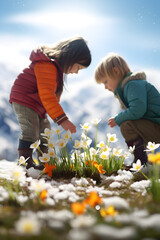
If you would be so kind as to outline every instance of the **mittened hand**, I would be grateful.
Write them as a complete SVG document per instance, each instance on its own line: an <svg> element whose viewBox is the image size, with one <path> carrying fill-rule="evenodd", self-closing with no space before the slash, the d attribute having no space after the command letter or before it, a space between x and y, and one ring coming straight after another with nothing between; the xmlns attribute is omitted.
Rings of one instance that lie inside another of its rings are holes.
<svg viewBox="0 0 160 240"><path fill-rule="evenodd" d="M67 119L68 120L63 121L61 124L62 127L67 131L68 130L72 133L76 133L76 127L72 122Z"/></svg>

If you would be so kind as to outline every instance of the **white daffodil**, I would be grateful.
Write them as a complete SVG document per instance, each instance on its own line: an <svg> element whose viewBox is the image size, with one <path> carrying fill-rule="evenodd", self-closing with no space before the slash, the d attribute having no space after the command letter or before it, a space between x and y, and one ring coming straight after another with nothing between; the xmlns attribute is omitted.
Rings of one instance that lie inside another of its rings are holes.
<svg viewBox="0 0 160 240"><path fill-rule="evenodd" d="M97 147L102 148L106 145L105 144L104 141L100 141L99 145L98 143L97 146Z"/></svg>
<svg viewBox="0 0 160 240"><path fill-rule="evenodd" d="M26 165L26 161L30 158L29 157L25 159L24 156L21 156L18 160L18 165Z"/></svg>
<svg viewBox="0 0 160 240"><path fill-rule="evenodd" d="M108 146L104 144L104 145L101 149L101 153L103 151L107 152L106 151L110 152L111 150L112 149L108 147L110 146Z"/></svg>
<svg viewBox="0 0 160 240"><path fill-rule="evenodd" d="M77 140L75 140L73 148L81 148L82 146L81 145L81 141Z"/></svg>
<svg viewBox="0 0 160 240"><path fill-rule="evenodd" d="M61 148L64 148L66 145L68 141L65 139L59 139L58 141L57 139L56 146L57 146Z"/></svg>
<svg viewBox="0 0 160 240"><path fill-rule="evenodd" d="M50 138L50 136L52 132L52 130L48 128L45 128L44 131L45 132L40 134L45 137Z"/></svg>
<svg viewBox="0 0 160 240"><path fill-rule="evenodd" d="M117 142L118 140L116 136L116 134L112 134L108 133L107 136L108 141L111 142Z"/></svg>
<svg viewBox="0 0 160 240"><path fill-rule="evenodd" d="M75 160L75 154L77 158L79 158L81 153L81 151L79 150L74 150L71 155L71 159L72 161Z"/></svg>
<svg viewBox="0 0 160 240"><path fill-rule="evenodd" d="M141 162L138 158L137 162L132 164L132 168L129 169L132 171L137 171L137 172L141 170L143 167L143 165L141 165Z"/></svg>
<svg viewBox="0 0 160 240"><path fill-rule="evenodd" d="M40 144L41 143L40 140L38 140L29 146L31 147L29 148L33 148L33 152L36 151Z"/></svg>
<svg viewBox="0 0 160 240"><path fill-rule="evenodd" d="M109 157L109 152L107 151L104 152L104 151L100 154L100 158L105 160L106 159L110 158Z"/></svg>
<svg viewBox="0 0 160 240"><path fill-rule="evenodd" d="M122 156L123 154L122 155L123 149L121 149L113 148L113 155L117 156L118 157Z"/></svg>
<svg viewBox="0 0 160 240"><path fill-rule="evenodd" d="M15 223L15 227L16 231L20 234L27 235L38 235L40 232L41 228L41 224L37 217L29 216L27 217L22 217Z"/></svg>
<svg viewBox="0 0 160 240"><path fill-rule="evenodd" d="M53 148L49 148L48 153L50 157L55 158L58 156L56 155L55 152Z"/></svg>
<svg viewBox="0 0 160 240"><path fill-rule="evenodd" d="M160 144L155 144L155 142L148 142L148 145L146 147L148 148L144 151L151 151L152 152L160 146Z"/></svg>
<svg viewBox="0 0 160 240"><path fill-rule="evenodd" d="M87 140L83 139L82 141L81 139L81 144L82 148L86 148L89 147L92 142L92 139L88 138Z"/></svg>
<svg viewBox="0 0 160 240"><path fill-rule="evenodd" d="M64 139L69 140L71 136L71 133L68 129L66 133L65 131L64 135L63 133L62 136Z"/></svg>
<svg viewBox="0 0 160 240"><path fill-rule="evenodd" d="M43 191L43 190L47 188L46 183L44 179L36 180L38 179L32 179L31 183L29 187L30 190L38 194Z"/></svg>
<svg viewBox="0 0 160 240"><path fill-rule="evenodd" d="M133 154L135 149L135 145L133 146L129 146L129 152Z"/></svg>
<svg viewBox="0 0 160 240"><path fill-rule="evenodd" d="M90 122L96 126L98 125L98 123L102 120L100 119L96 118L94 119Z"/></svg>
<svg viewBox="0 0 160 240"><path fill-rule="evenodd" d="M50 155L46 153L42 153L44 154L40 157L39 158L40 161L43 162L49 162L50 160Z"/></svg>
<svg viewBox="0 0 160 240"><path fill-rule="evenodd" d="M55 144L53 140L49 139L48 142L47 146L49 147L47 148L54 148L55 146Z"/></svg>
<svg viewBox="0 0 160 240"><path fill-rule="evenodd" d="M56 135L60 136L60 135L63 131L63 129L62 131L58 125L56 130L53 130L53 131Z"/></svg>
<svg viewBox="0 0 160 240"><path fill-rule="evenodd" d="M97 150L95 148L91 147L89 151L90 151L90 155L92 156L96 156L97 154Z"/></svg>
<svg viewBox="0 0 160 240"><path fill-rule="evenodd" d="M13 168L12 173L12 177L15 182L24 182L26 178L26 173L23 167L19 166L15 166L17 167Z"/></svg>
<svg viewBox="0 0 160 240"><path fill-rule="evenodd" d="M86 123L82 124L84 125L80 124L81 128L82 129L86 131L87 131L91 128L89 124L90 123Z"/></svg>

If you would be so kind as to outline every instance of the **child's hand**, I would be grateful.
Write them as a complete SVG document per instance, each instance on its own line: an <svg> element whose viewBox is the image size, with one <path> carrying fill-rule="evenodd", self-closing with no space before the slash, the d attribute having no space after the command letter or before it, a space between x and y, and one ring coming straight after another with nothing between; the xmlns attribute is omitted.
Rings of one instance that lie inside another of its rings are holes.
<svg viewBox="0 0 160 240"><path fill-rule="evenodd" d="M114 118L110 118L109 120L108 118L108 124L111 128L117 125L115 121L114 122Z"/></svg>
<svg viewBox="0 0 160 240"><path fill-rule="evenodd" d="M65 119L65 121L61 123L61 125L66 131L69 130L70 130L71 133L76 133L76 127L72 122L67 119L66 121Z"/></svg>

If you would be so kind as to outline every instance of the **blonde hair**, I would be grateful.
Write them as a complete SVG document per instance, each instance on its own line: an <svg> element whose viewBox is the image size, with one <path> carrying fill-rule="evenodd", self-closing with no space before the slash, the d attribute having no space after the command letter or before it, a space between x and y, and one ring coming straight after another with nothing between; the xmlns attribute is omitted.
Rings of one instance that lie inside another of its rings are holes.
<svg viewBox="0 0 160 240"><path fill-rule="evenodd" d="M119 81L123 81L121 80L130 72L131 72L129 67L125 60L119 55L115 53L109 53L106 57L102 59L102 60L98 65L96 68L95 73L95 78L96 82L100 84L101 83L103 82L104 78L106 78L106 76L110 76L108 77L115 79L117 76L115 69L116 68L120 69L119 70Z"/></svg>
<svg viewBox="0 0 160 240"><path fill-rule="evenodd" d="M59 42L53 46L52 47L50 46L44 45L46 46L41 46L40 48L45 55L49 58L51 59L55 59L60 65L62 68L64 73L66 73L69 68L70 67L71 67L76 63L83 65L84 67L88 67L90 65L91 61L91 54L87 44L86 40L81 37L73 37Z"/></svg>

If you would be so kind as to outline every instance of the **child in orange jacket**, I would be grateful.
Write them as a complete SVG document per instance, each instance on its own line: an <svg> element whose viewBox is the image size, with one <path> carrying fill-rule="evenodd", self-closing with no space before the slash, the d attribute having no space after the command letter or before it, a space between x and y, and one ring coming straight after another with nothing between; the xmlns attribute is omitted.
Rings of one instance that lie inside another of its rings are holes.
<svg viewBox="0 0 160 240"><path fill-rule="evenodd" d="M24 69L22 73L19 74L12 87L9 101L12 105L17 116L19 124L21 128L21 133L19 139L19 148L18 146L19 155L29 159L27 161L27 169L31 167L42 170L43 166L42 165L36 166L33 161L32 156L32 149L29 147L32 143L41 138L40 133L44 132L44 128L51 128L46 113L52 118L55 123L62 126L65 130L69 130L73 133L76 132L76 127L68 118L59 103L60 97L62 93L64 83L63 78L63 74L77 73L81 70L89 66L91 62L91 54L86 42L82 37L76 37L61 41L52 47L46 46L42 46L32 52L30 56L31 63L28 68ZM43 152L47 151L43 145L43 138L41 147Z"/></svg>

